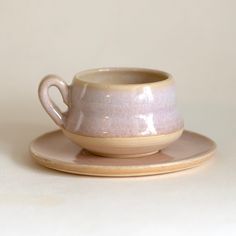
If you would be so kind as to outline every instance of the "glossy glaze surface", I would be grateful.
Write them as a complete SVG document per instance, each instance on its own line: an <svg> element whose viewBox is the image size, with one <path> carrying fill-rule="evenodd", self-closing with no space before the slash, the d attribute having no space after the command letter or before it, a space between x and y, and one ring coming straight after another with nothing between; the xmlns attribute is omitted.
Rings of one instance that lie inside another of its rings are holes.
<svg viewBox="0 0 236 236"><path fill-rule="evenodd" d="M146 69L126 68L105 68L86 71L77 74L74 79L72 84L69 88L68 107L68 113L60 115L63 119L61 122L55 121L55 117L58 117L58 110L47 106L50 99L40 96L41 101L44 107L51 116L56 123L72 133L86 136L97 137L128 137L147 136L169 134L177 131L183 129L183 121L177 109L175 87L174 82L170 75L164 72ZM43 84L47 83L47 78L41 83Z"/></svg>
<svg viewBox="0 0 236 236"><path fill-rule="evenodd" d="M176 106L175 87L173 82L161 87L148 85L143 85L130 89L123 89L97 88L91 87L86 83L78 83L74 82L74 84L78 84L78 86L72 86L71 93L72 104L68 114L68 119L66 125L66 129L72 132L82 135L98 137L122 137L143 136L167 134L178 130L183 127L183 122L177 110Z"/></svg>

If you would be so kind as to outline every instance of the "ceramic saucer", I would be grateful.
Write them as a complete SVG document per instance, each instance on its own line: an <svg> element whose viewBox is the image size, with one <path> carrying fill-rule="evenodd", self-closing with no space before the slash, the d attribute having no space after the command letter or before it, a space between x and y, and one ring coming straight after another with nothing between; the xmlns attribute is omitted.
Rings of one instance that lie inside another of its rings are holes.
<svg viewBox="0 0 236 236"><path fill-rule="evenodd" d="M188 131L184 131L183 135L173 144L159 152L155 154L147 156L134 158L115 158L101 157L90 153L76 145L66 138L60 130L58 130L42 135L33 141L30 146L30 152L33 158L40 164L46 167L66 172L83 175L102 176L141 176L167 173L179 171L197 166L212 157L215 151L216 147L215 143L210 139L202 135Z"/></svg>

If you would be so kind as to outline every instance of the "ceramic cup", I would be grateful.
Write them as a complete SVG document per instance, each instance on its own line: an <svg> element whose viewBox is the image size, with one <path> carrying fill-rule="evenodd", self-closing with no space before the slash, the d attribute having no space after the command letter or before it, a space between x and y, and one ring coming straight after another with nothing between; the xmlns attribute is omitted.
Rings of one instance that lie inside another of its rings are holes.
<svg viewBox="0 0 236 236"><path fill-rule="evenodd" d="M155 153L164 148L179 138L183 131L183 121L176 107L176 98L174 82L170 74L160 71L148 69L130 68L104 68L89 70L76 74L70 87L59 77L55 75L47 75L41 82L39 88L39 98L45 110L54 121L62 130L65 136L80 146L97 155L109 157L137 157ZM50 98L48 89L52 86L57 87L61 93L64 102L68 107L67 111L63 113L60 110Z"/></svg>

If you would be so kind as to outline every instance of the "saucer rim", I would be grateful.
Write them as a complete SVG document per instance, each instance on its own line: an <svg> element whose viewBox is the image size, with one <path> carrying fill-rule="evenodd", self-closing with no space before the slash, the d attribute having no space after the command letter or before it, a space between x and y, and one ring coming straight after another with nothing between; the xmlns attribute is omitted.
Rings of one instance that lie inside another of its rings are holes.
<svg viewBox="0 0 236 236"><path fill-rule="evenodd" d="M190 156L183 159L164 163L140 165L110 165L77 164L69 163L64 161L52 159L45 157L35 151L33 147L34 143L39 139L43 138L43 137L53 133L59 133L63 131L59 130L61 129L47 132L34 139L30 144L29 150L32 157L39 164L48 168L67 173L82 175L92 176L111 177L127 177L144 176L162 174L180 171L193 168L198 166L204 162L210 159L215 155L217 146L215 142L211 139L201 134L192 131L186 130L182 131L195 135L200 136L205 139L211 143L211 148L208 150L201 153ZM102 157L105 158L110 158L108 157Z"/></svg>

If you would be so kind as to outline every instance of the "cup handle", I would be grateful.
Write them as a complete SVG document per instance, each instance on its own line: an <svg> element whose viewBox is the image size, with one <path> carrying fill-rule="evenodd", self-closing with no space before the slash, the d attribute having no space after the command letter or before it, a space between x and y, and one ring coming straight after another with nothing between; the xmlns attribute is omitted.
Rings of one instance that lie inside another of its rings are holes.
<svg viewBox="0 0 236 236"><path fill-rule="evenodd" d="M59 77L55 75L49 75L45 77L44 77L40 83L39 85L38 92L39 98L42 105L45 110L53 120L58 126L63 127L65 126L66 112L63 113L58 107L52 100L49 95L49 91L50 87L55 86L60 92L62 96L64 102L68 107L69 105L69 86Z"/></svg>

